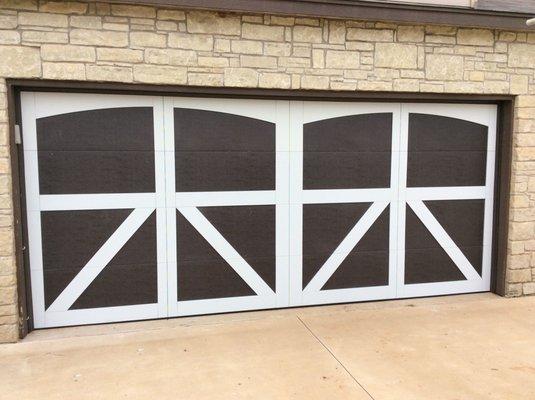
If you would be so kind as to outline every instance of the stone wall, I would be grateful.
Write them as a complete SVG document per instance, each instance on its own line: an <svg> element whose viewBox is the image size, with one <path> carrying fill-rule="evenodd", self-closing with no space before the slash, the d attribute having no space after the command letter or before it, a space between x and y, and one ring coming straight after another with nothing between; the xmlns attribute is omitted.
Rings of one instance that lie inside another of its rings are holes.
<svg viewBox="0 0 535 400"><path fill-rule="evenodd" d="M509 296L535 293L535 33L458 28L450 26L411 26L380 22L349 21L266 15L240 15L88 2L13 0L0 0L0 341L14 341L17 337L17 315L10 171L5 77L163 84L360 91L513 94L517 95L516 109L507 290Z"/></svg>

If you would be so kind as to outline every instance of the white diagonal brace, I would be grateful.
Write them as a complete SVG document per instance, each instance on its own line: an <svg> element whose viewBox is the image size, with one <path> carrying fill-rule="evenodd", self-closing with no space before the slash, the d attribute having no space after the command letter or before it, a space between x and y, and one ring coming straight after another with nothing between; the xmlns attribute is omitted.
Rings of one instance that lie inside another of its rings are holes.
<svg viewBox="0 0 535 400"><path fill-rule="evenodd" d="M411 208L444 250L463 274L467 280L481 280L481 276L477 272L459 248L434 216L421 200L412 200L407 202Z"/></svg>
<svg viewBox="0 0 535 400"><path fill-rule="evenodd" d="M217 230L201 212L195 207L178 207L179 211L205 239L252 289L259 295L274 295L273 291L247 262Z"/></svg>
<svg viewBox="0 0 535 400"><path fill-rule="evenodd" d="M130 214L86 264L49 307L46 312L67 311L78 298L86 289L134 234L153 212L155 208L138 208L133 210Z"/></svg>
<svg viewBox="0 0 535 400"><path fill-rule="evenodd" d="M341 242L319 270L302 292L307 293L320 291L323 286L338 268L345 259L374 223L388 205L389 201L378 201L373 203Z"/></svg>

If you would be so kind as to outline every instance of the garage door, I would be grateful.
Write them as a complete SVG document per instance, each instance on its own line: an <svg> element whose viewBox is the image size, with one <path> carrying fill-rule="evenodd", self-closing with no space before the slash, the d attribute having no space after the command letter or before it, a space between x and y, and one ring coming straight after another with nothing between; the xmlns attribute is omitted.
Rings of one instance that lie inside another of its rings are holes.
<svg viewBox="0 0 535 400"><path fill-rule="evenodd" d="M493 193L497 109L495 105L312 102L272 100L224 99L23 92L21 96L27 223L34 324L35 328L305 305L471 292L489 291L492 261Z"/></svg>

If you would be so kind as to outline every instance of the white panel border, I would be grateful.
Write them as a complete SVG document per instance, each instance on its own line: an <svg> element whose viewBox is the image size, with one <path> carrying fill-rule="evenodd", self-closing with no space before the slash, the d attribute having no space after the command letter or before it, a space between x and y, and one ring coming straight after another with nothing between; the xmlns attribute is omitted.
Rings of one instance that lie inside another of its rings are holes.
<svg viewBox="0 0 535 400"><path fill-rule="evenodd" d="M402 298L460 293L466 293L490 290L491 282L492 258L492 241L494 198L494 186L497 130L497 106L488 104L427 104L405 103L402 107L402 115L400 133L400 192L398 234L398 266L397 277L398 297ZM425 200L455 200L458 199L481 199L485 201L483 247L482 276L479 276L469 264L457 246L443 247L456 263L462 263L461 270L467 277L467 281L444 282L409 284L404 284L405 266L405 239L406 203L417 206ZM486 178L485 186L473 187L448 187L406 188L407 175L408 135L409 113L420 113L460 119L480 124L488 127Z"/></svg>
<svg viewBox="0 0 535 400"><path fill-rule="evenodd" d="M289 277L288 245L289 161L289 106L288 101L266 100L196 98L183 97L179 98L165 97L164 102L164 121L167 180L168 240L167 239L169 316L194 315L217 312L226 312L253 309L281 307L289 306L287 289ZM214 230L203 230L205 239L221 250L225 247L228 251L224 252L224 258L237 269L238 274L258 292L258 296L179 301L177 291L177 278L181 268L177 262L176 235L178 234L176 224L176 209L191 218L190 212L198 207L221 206L237 206L241 205L274 205L276 218L276 289L275 293L259 278L252 275L240 255L221 244L222 236ZM275 190L219 192L176 192L175 184L174 108L185 108L221 112L267 121L276 124L275 139L275 169L276 185Z"/></svg>
<svg viewBox="0 0 535 400"><path fill-rule="evenodd" d="M162 223L162 213L165 212L162 181L163 171L162 101L162 97L99 94L27 92L21 92L23 152L25 165L26 206L27 210L30 266L34 327L37 328L128 320L135 320L162 317L167 315L167 303L161 301L166 298L166 286L161 284L166 280L166 270L165 255L162 251L161 238L166 236L165 227ZM158 303L115 307L104 307L80 310L56 310L50 307L45 312L41 228L41 211L108 209L114 208L132 208L144 213L157 209L157 257ZM39 118L79 111L124 107L149 107L153 108L155 153L156 193L99 194L77 195L40 195L38 166L36 120ZM131 201L131 206L126 205Z"/></svg>

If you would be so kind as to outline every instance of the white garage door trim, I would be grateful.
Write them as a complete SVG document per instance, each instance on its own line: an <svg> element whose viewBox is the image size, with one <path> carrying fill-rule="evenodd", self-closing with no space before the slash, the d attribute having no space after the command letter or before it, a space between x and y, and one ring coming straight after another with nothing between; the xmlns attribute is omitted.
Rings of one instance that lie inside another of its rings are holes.
<svg viewBox="0 0 535 400"><path fill-rule="evenodd" d="M490 290L494 197L494 180L497 106L493 105L330 102L160 97L98 94L41 93L23 92L21 96L24 150L26 196L34 327L45 327L143 319L267 308L483 291ZM73 112L108 108L141 106L153 108L154 121L155 193L71 194L39 194L36 122L38 118ZM177 108L217 111L275 123L276 185L274 190L191 192L177 192L175 186L175 154L173 110ZM372 113L392 113L390 188L303 190L303 124L334 118ZM406 188L409 116L412 112L470 121L488 127L485 186ZM99 210L104 209L135 209L45 312L41 227L41 212L61 210ZM88 309L68 310L71 305L155 209L156 210L158 303ZM177 282L176 215L177 210L208 242L253 290L257 295L181 301L177 297ZM199 206L274 205L276 218L276 291L272 290L239 253L200 211ZM373 203L356 223L306 287L302 289L303 204ZM389 206L389 272L387 285L342 289L320 290L376 220ZM406 204L417 215L467 279L462 281L404 284ZM478 274L423 201L424 200L484 199L484 221L482 275Z"/></svg>

